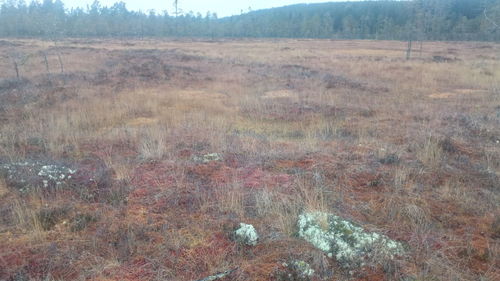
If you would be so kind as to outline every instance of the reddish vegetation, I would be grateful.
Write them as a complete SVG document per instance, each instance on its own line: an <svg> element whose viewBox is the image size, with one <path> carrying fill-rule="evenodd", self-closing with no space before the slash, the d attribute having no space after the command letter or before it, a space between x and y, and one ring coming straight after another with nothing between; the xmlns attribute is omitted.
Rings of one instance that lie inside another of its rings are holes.
<svg viewBox="0 0 500 281"><path fill-rule="evenodd" d="M150 190L156 188L165 188L170 187L175 183L175 179L174 175L176 171L176 167L174 163L162 162L150 162L148 163L144 163L140 165L134 169L131 178L131 183L139 189L143 189ZM138 192L136 190L134 193Z"/></svg>

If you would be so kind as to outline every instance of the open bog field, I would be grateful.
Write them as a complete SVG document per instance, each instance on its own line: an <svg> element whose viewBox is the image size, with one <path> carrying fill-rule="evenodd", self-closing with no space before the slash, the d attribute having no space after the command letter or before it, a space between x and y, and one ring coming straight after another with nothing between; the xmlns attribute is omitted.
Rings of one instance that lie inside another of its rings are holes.
<svg viewBox="0 0 500 281"><path fill-rule="evenodd" d="M225 280L500 280L500 44L471 42L414 44L412 59L406 61L406 42L382 41L274 40L175 41L171 40L100 40L68 39L57 41L0 39L0 280L197 280L229 270ZM300 215L333 213L339 221L350 223L395 242L401 250L389 255L381 247L356 246L359 235L346 224L337 234L352 248L330 241L326 246L310 239L333 229L334 216L319 216L316 231L302 231ZM241 222L253 225L259 237L255 246L243 243L234 235Z"/></svg>

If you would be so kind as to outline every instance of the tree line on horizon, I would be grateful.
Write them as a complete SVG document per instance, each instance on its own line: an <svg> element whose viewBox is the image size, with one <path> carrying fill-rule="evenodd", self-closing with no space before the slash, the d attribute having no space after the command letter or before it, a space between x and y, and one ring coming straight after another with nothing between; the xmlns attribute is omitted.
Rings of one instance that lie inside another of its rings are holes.
<svg viewBox="0 0 500 281"><path fill-rule="evenodd" d="M62 0L44 0L40 2L34 0L28 4L22 0L6 0L0 7L0 37L37 37L54 39L65 37L208 37L212 38L227 37L296 38L326 38L410 40L467 40L500 41L500 29L498 23L500 16L500 0L434 0L339 2L315 4L301 4L250 12L235 16L220 18L214 13L196 14L192 12L172 15L165 11L159 13L154 11L145 12L128 10L124 2L118 2L109 7L101 5L97 0L85 8L66 9ZM182 0L177 4L182 6Z"/></svg>

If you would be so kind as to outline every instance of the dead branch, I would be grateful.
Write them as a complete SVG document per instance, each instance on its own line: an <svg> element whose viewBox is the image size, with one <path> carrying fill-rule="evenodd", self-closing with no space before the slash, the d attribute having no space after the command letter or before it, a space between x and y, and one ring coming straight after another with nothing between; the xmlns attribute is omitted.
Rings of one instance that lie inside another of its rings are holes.
<svg viewBox="0 0 500 281"><path fill-rule="evenodd" d="M494 28L499 28L499 25L494 21L488 17L487 13L487 9L484 9L484 15L487 21L488 21L494 26L496 27Z"/></svg>

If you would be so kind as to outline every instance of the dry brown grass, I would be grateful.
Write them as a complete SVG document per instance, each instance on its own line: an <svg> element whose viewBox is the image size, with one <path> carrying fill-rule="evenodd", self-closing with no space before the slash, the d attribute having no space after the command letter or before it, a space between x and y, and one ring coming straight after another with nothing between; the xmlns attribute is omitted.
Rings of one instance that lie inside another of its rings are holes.
<svg viewBox="0 0 500 281"><path fill-rule="evenodd" d="M54 50L52 42L19 38L16 50L1 45L0 51L8 56L14 51L29 58L20 70L23 81L14 83L9 57L0 58L0 130L0 163L29 159L59 159L73 163L97 157L113 170L113 182L109 189L94 191L92 199L70 196L69 192L22 194L6 178L0 177L0 212L10 214L0 222L0 253L0 279L19 278L66 280L195 280L220 271L238 267L233 280L268 280L285 260L304 257L319 272L334 271L333 275L316 276L318 280L379 280L412 277L418 280L494 280L498 275L498 241L494 232L494 217L499 215L500 133L498 126L500 115L500 45L469 42L425 42L422 56L405 61L405 42L306 40L229 40L220 42L156 40L62 40ZM305 211L333 212L408 244L408 258L351 277L336 267L335 259L328 259L295 236L297 215ZM240 221L254 224L262 238L256 248L242 248L231 241L231 231ZM75 206L63 223L45 231L36 216L46 203L52 208L68 205ZM75 218L84 214L95 216L80 231L70 231ZM224 159L207 164L194 160L209 153L220 153ZM52 73L48 76L39 51L46 52ZM63 56L65 74L58 73L58 52ZM435 56L451 58L444 62L436 61Z"/></svg>
<svg viewBox="0 0 500 281"><path fill-rule="evenodd" d="M44 230L38 216L38 204L34 204L28 200L18 199L11 201L10 210L14 225L27 235L26 241L38 243L42 241L42 239L45 235Z"/></svg>
<svg viewBox="0 0 500 281"><path fill-rule="evenodd" d="M435 140L430 137L426 139L419 149L418 153L417 151L417 156L420 161L425 165L431 168L435 168L440 166L440 161L441 163L443 153L438 141Z"/></svg>
<svg viewBox="0 0 500 281"><path fill-rule="evenodd" d="M9 193L9 191L7 185L5 181L5 179L1 178L0 179L0 198L2 198Z"/></svg>

